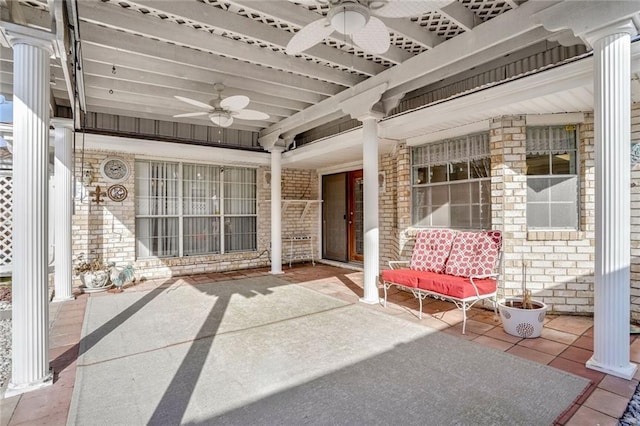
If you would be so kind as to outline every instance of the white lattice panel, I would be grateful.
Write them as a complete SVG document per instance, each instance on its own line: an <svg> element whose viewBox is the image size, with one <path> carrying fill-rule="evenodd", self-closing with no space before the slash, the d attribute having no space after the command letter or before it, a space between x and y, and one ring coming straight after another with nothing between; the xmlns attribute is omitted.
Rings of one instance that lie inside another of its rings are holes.
<svg viewBox="0 0 640 426"><path fill-rule="evenodd" d="M0 266L10 264L12 260L12 198L13 188L11 176L4 176L0 175Z"/></svg>
<svg viewBox="0 0 640 426"><path fill-rule="evenodd" d="M509 2L502 0L461 0L464 6L472 11L484 21L489 20L511 9Z"/></svg>

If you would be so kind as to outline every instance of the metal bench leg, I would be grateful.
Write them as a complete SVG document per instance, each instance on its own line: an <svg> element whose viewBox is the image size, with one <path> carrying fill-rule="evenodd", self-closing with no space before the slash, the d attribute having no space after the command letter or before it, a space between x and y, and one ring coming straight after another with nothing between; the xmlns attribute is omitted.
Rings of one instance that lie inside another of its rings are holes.
<svg viewBox="0 0 640 426"><path fill-rule="evenodd" d="M419 314L419 318L421 321L423 314L423 306L421 294L420 296L418 293L419 305L420 310Z"/></svg>
<svg viewBox="0 0 640 426"><path fill-rule="evenodd" d="M466 329L466 325L467 313L466 302L463 302L462 304L463 318L463 326L462 333L464 336Z"/></svg>
<svg viewBox="0 0 640 426"><path fill-rule="evenodd" d="M385 282L383 282L384 296L384 308L388 307L387 306L387 286Z"/></svg>

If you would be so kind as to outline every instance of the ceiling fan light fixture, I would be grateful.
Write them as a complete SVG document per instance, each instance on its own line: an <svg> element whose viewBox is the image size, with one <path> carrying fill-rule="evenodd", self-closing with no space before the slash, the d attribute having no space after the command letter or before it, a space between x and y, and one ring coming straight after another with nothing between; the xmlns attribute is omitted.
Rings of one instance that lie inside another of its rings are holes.
<svg viewBox="0 0 640 426"><path fill-rule="evenodd" d="M232 124L233 120L230 113L225 111L216 111L209 113L209 119L216 125L220 127L227 127Z"/></svg>
<svg viewBox="0 0 640 426"><path fill-rule="evenodd" d="M329 11L328 16L332 28L336 31L343 34L352 34L365 27L369 20L370 15L367 7L356 2L346 1L342 4L334 7Z"/></svg>

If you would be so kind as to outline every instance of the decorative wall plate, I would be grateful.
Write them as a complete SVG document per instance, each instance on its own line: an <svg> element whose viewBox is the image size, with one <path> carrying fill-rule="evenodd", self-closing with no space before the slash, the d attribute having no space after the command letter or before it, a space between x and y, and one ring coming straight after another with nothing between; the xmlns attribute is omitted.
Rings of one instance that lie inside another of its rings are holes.
<svg viewBox="0 0 640 426"><path fill-rule="evenodd" d="M100 165L100 172L103 178L108 182L115 183L119 183L124 181L128 178L130 171L127 162L120 158L116 157L107 157Z"/></svg>
<svg viewBox="0 0 640 426"><path fill-rule="evenodd" d="M117 184L109 187L107 193L108 197L112 200L117 202L121 202L125 200L127 198L128 192L126 188L123 185Z"/></svg>

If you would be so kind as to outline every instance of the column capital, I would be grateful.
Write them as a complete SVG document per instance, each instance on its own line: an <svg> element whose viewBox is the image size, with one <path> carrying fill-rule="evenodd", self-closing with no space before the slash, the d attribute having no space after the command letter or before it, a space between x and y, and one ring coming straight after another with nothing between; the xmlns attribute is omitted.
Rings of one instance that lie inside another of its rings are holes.
<svg viewBox="0 0 640 426"><path fill-rule="evenodd" d="M339 107L341 108L344 113L349 115L353 118L362 121L369 119L374 119L378 120L384 117L384 113L373 109L378 102L379 102L383 94L387 90L388 84L385 82L364 92L353 95L352 97L340 103Z"/></svg>
<svg viewBox="0 0 640 426"><path fill-rule="evenodd" d="M275 145L268 150L271 153L281 153L285 151L286 149L286 147L281 145Z"/></svg>
<svg viewBox="0 0 640 426"><path fill-rule="evenodd" d="M51 123L56 129L60 128L64 128L69 129L73 131L74 129L74 123L73 119L63 118L58 117L54 117L50 119Z"/></svg>
<svg viewBox="0 0 640 426"><path fill-rule="evenodd" d="M25 44L38 47L49 52L50 55L54 53L55 49L55 34L49 32L28 27L7 22L0 22L0 28L11 45L13 47L18 44Z"/></svg>
<svg viewBox="0 0 640 426"><path fill-rule="evenodd" d="M593 42L609 34L622 33L628 33L633 36L637 33L637 29L633 23L632 18L639 13L638 3L631 1L565 1L538 12L535 17L547 30L554 31L571 30L576 37L580 37L584 42L591 46Z"/></svg>
<svg viewBox="0 0 640 426"><path fill-rule="evenodd" d="M599 40L607 36L615 34L629 34L630 37L634 37L638 33L635 25L632 20L628 19L629 20L620 21L603 28L598 29L584 34L582 37L589 45L593 46Z"/></svg>
<svg viewBox="0 0 640 426"><path fill-rule="evenodd" d="M258 139L259 144L266 150L269 151L277 144L280 139L281 131L277 130L273 132L260 137Z"/></svg>

